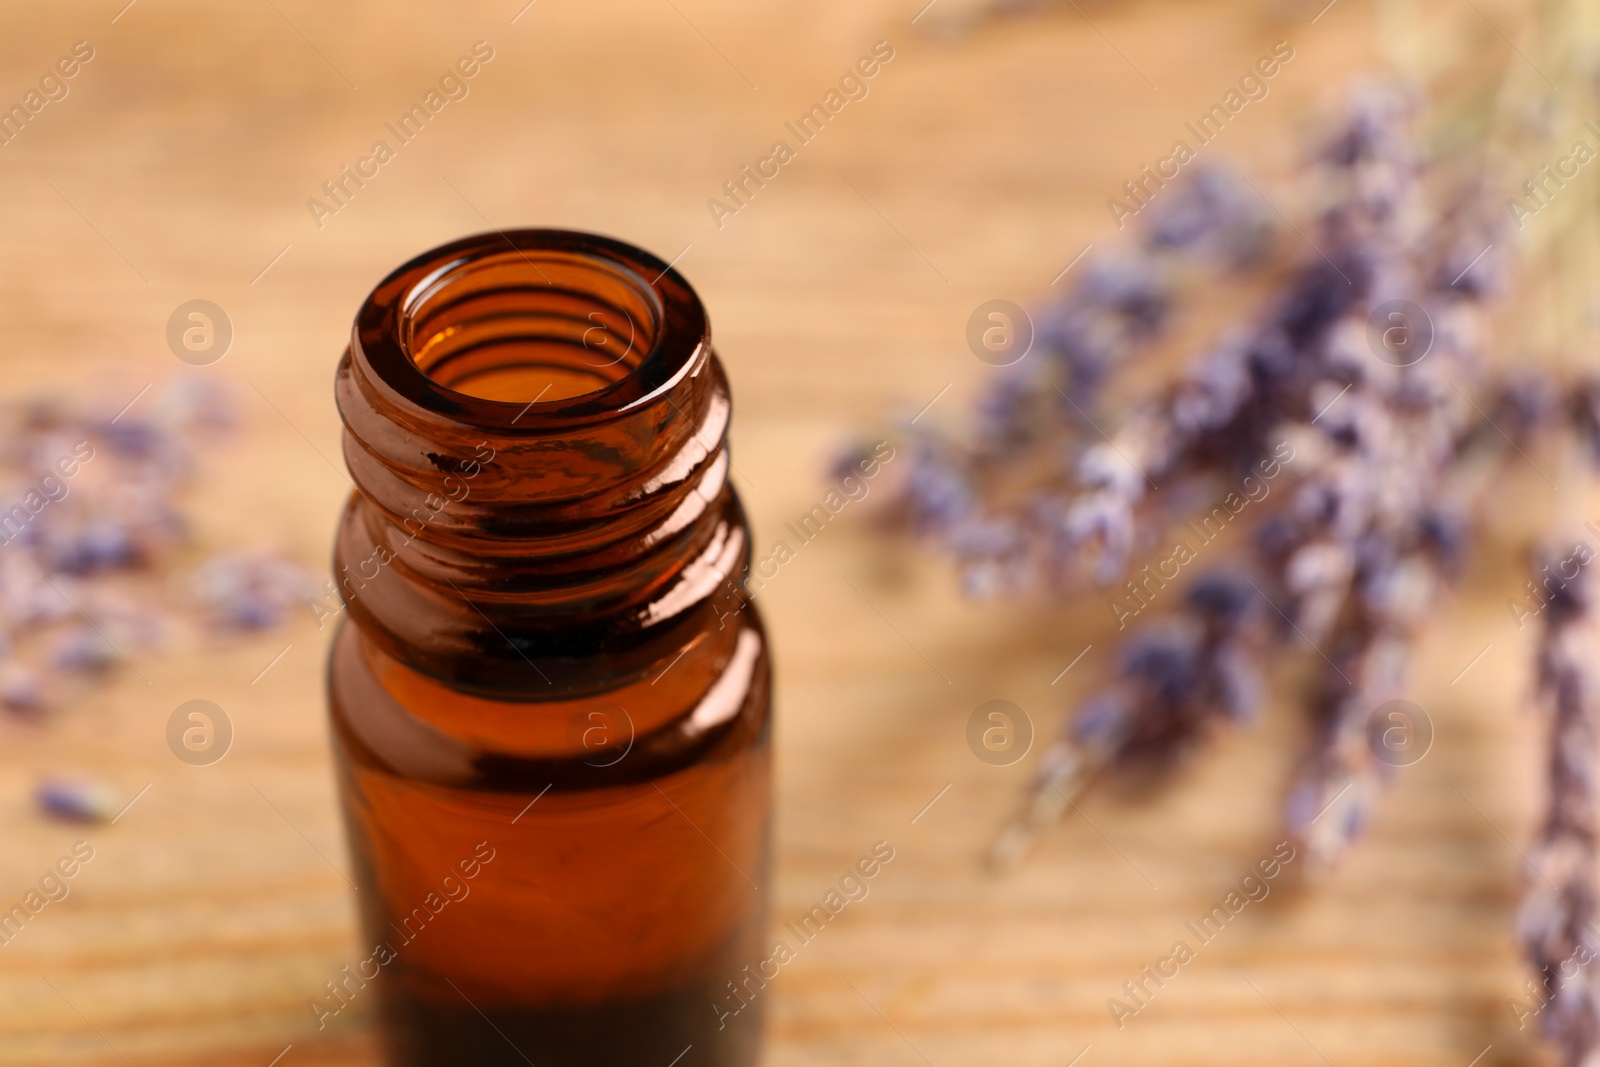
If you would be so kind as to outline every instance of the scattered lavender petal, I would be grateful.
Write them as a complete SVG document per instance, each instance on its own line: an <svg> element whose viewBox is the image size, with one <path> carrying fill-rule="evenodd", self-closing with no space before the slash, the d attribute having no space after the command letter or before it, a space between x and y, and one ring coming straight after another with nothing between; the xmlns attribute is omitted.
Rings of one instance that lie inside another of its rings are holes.
<svg viewBox="0 0 1600 1067"><path fill-rule="evenodd" d="M109 823L119 812L120 806L109 788L102 784L81 779L53 778L41 782L35 789L35 803L44 814L66 821L88 823Z"/></svg>

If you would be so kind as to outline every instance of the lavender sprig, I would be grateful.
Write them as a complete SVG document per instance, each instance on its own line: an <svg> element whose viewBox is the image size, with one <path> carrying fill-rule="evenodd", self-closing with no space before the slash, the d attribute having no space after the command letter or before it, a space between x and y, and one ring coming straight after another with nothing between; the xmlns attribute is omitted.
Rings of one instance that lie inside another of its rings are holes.
<svg viewBox="0 0 1600 1067"><path fill-rule="evenodd" d="M1600 710L1600 681L1594 669L1594 586L1587 569L1549 591L1537 653L1537 696L1550 718L1546 813L1530 855L1529 880L1518 922L1519 939L1538 979L1539 1020L1544 1036L1556 1046L1566 1067L1592 1067L1600 1050L1600 1000L1596 996L1597 976L1587 967L1600 953L1600 934L1594 925L1600 914L1600 891L1596 887L1597 835L1600 831L1600 757L1596 717Z"/></svg>
<svg viewBox="0 0 1600 1067"><path fill-rule="evenodd" d="M990 863L1001 870L1014 864L1025 852L1039 828L1056 820L1093 776L1113 767L1159 773L1173 765L1200 745L1214 726L1250 720L1259 709L1262 684L1253 648L1261 606L1257 592L1247 574L1219 570L1195 580L1176 616L1138 630L1123 646L1117 680L1084 701L1066 733L1045 751L1019 814L993 846Z"/></svg>
<svg viewBox="0 0 1600 1067"><path fill-rule="evenodd" d="M1381 787L1409 757L1389 745L1390 722L1375 717L1390 702L1402 698L1415 637L1461 569L1468 521L1509 448L1486 418L1464 423L1458 406L1434 402L1403 405L1404 390L1391 400L1389 432L1377 436L1388 442L1389 455L1360 451L1364 472L1347 489L1371 497L1360 509L1367 519L1352 535L1333 536L1309 546L1342 553L1349 570L1324 645L1328 664L1312 701L1313 735L1289 794L1286 815L1288 832L1304 845L1315 866L1327 866L1358 837L1368 822ZM1288 610L1322 642L1322 632L1308 617L1304 588ZM1416 724L1406 721L1399 726L1407 743Z"/></svg>
<svg viewBox="0 0 1600 1067"><path fill-rule="evenodd" d="M1183 287L1180 278L1197 264L1245 271L1265 264L1268 209L1247 185L1221 168L1200 166L1142 216L1135 248L1093 257L1077 268L1067 297L1038 316L1034 348L1024 360L1001 371L997 383L979 400L973 441L964 444L927 428L915 429L898 510L901 522L919 535L936 539L956 557L967 592L982 596L1016 592L1045 580L1060 587L1086 575L1103 584L1120 574L1135 547L1133 514L1151 483L1145 473L1162 469L1175 448L1159 403L1115 423L1110 441L1102 438L1101 388L1114 373L1124 369L1158 340Z"/></svg>
<svg viewBox="0 0 1600 1067"><path fill-rule="evenodd" d="M1247 467L1285 439L1326 443L1299 492L1279 552L1266 560L1274 571L1265 584L1292 594L1293 617L1316 632L1333 625L1355 570L1357 539L1391 498L1363 482L1376 469L1359 447L1365 429L1369 454L1379 448L1384 475L1394 477L1386 392L1408 398L1364 349L1364 321L1370 304L1412 275L1417 227L1395 225L1411 209L1420 167L1404 130L1409 104L1401 95L1377 89L1358 95L1321 157L1336 195L1322 217L1322 250L1293 271L1259 327L1220 350L1163 397L1136 409L1111 449L1148 462L1167 485L1179 473ZM1021 855L1037 826L1061 811L1075 790L1101 769L1126 762L1138 752L1127 740L1153 731L1177 751L1194 746L1208 723L1230 717L1227 704L1207 705L1216 693L1191 685L1181 704L1171 705L1131 685L1126 673L1143 665L1131 652L1124 658L1123 683L1086 704L1059 742L1047 752L1020 814L996 845L995 860L1003 865ZM1130 477L1111 477L1115 466L1091 450L1083 463L1103 465L1108 473L1075 505L1098 513L1102 551L1111 543L1104 531L1117 531L1124 545L1143 486ZM1247 647L1229 645L1230 656L1249 662ZM1126 558L1114 558L1108 570L1120 574ZM1116 729L1092 728L1108 719ZM1353 352L1352 331L1363 349ZM1344 406L1327 418L1334 401Z"/></svg>

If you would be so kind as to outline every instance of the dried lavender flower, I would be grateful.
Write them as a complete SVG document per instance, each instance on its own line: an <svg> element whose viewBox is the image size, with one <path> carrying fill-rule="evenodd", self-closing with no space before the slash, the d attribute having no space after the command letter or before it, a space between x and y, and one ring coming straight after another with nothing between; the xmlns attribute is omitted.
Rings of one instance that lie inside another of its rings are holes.
<svg viewBox="0 0 1600 1067"><path fill-rule="evenodd" d="M1084 447L1073 482L1080 488L1068 506L1040 511L1057 521L1056 541L1102 582L1121 574L1138 540L1138 509L1148 510L1146 479L1168 485L1201 472L1245 469L1277 442L1295 441L1297 483L1260 530L1261 587L1252 582L1252 600L1271 600L1277 640L1329 645L1329 669L1313 704L1314 739L1288 803L1291 830L1323 861L1337 854L1365 825L1389 766L1373 757L1367 730L1371 711L1402 691L1412 638L1465 547L1461 522L1472 493L1450 472L1481 443L1471 428L1471 402L1455 382L1475 368L1480 348L1474 286L1427 297L1438 325L1433 362L1422 368L1392 365L1370 349L1367 320L1385 299L1415 290L1415 279L1434 279L1439 245L1459 242L1465 210L1429 215L1421 195L1428 168L1407 127L1415 101L1404 93L1372 88L1357 95L1318 156L1328 199L1320 217L1317 252L1292 271L1255 328L1236 332L1164 395L1134 407L1107 444ZM1020 852L1032 827L1060 810L1069 794L1100 769L1184 752L1203 738L1207 723L1246 717L1261 688L1254 644L1236 638L1197 644L1191 603L1176 620L1137 633L1124 650L1118 680L1086 702L1062 741L1046 753L1019 818L996 849L1002 861ZM1342 809L1323 820L1331 801L1348 797ZM1150 494L1157 508L1172 492Z"/></svg>
<svg viewBox="0 0 1600 1067"><path fill-rule="evenodd" d="M316 590L309 572L286 558L263 550L249 551L229 550L214 554L198 567L191 580L196 599L206 616L220 626L240 630L267 629L280 624L290 611L303 606Z"/></svg>
<svg viewBox="0 0 1600 1067"><path fill-rule="evenodd" d="M98 630L85 624L71 627L56 638L50 656L50 665L58 671L90 675L104 674L120 662L118 652Z"/></svg>
<svg viewBox="0 0 1600 1067"><path fill-rule="evenodd" d="M8 711L28 713L41 710L46 704L45 688L38 673L24 666L10 662L0 665L0 702Z"/></svg>
<svg viewBox="0 0 1600 1067"><path fill-rule="evenodd" d="M35 791L35 801L40 810L49 815L66 821L108 823L118 814L119 808L116 798L105 784L79 778L50 778L39 783Z"/></svg>
<svg viewBox="0 0 1600 1067"><path fill-rule="evenodd" d="M1245 182L1222 168L1202 165L1136 224L1139 238L1133 246L1099 254L1078 267L1066 295L1034 316L1034 347L1020 363L997 370L995 383L979 398L972 441L964 443L926 427L907 428L911 436L898 510L901 523L917 535L934 538L956 557L966 588L983 595L1021 591L1044 580L1059 586L1115 579L1137 547L1135 513L1154 472L1166 469L1187 440L1171 432L1165 401L1159 399L1120 423L1109 444L1101 439L1096 419L1104 383L1150 347L1179 303L1181 276L1223 260L1231 267L1260 266L1271 232L1267 208ZM1180 395L1187 412L1195 403Z"/></svg>
<svg viewBox="0 0 1600 1067"><path fill-rule="evenodd" d="M1537 695L1550 718L1546 813L1530 855L1527 888L1518 921L1519 936L1541 989L1539 1019L1544 1036L1556 1046L1566 1067L1590 1067L1600 1047L1600 1013L1593 970L1584 966L1600 956L1600 936L1594 924L1600 916L1600 894L1596 885L1597 834L1600 830L1600 749L1597 745L1597 715L1600 711L1600 680L1594 669L1594 593L1592 575L1584 570L1552 590L1544 612L1537 653ZM1550 562L1559 562L1562 554L1547 553Z"/></svg>
<svg viewBox="0 0 1600 1067"><path fill-rule="evenodd" d="M1064 727L1063 735L1046 750L1017 817L995 845L990 860L1002 869L1018 860L1040 826L1054 820L1092 776L1109 769L1160 772L1197 749L1216 723L1251 719L1259 707L1262 684L1251 649L1261 605L1252 580L1244 574L1223 570L1202 575L1187 591L1180 614L1136 631L1122 649L1116 682L1088 697Z"/></svg>
<svg viewBox="0 0 1600 1067"><path fill-rule="evenodd" d="M252 631L283 623L293 608L315 593L308 573L285 558L265 551L221 553L201 565L193 582L203 618L176 618L167 612L168 574L189 551L189 531L182 507L202 450L233 423L228 392L212 380L186 376L155 385L134 397L108 395L85 402L33 397L0 406L0 705L15 714L35 714L110 676L124 664L124 653L160 648L182 623L194 638L218 632Z"/></svg>

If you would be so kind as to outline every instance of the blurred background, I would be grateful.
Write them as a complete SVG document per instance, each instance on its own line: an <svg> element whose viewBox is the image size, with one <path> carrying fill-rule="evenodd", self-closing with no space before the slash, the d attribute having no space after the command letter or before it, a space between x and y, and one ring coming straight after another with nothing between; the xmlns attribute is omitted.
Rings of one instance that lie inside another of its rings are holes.
<svg viewBox="0 0 1600 1067"><path fill-rule="evenodd" d="M1349 85L1390 63L1499 70L1528 59L1531 6L1478 0L1376 6L1366 0L1103 0L985 8L971 1L481 0L444 4L75 0L0 12L0 103L29 112L0 149L0 291L8 404L44 398L99 425L100 450L72 491L112 479L155 432L184 442L183 478L157 479L181 520L125 600L134 637L100 634L117 652L49 645L37 670L92 676L63 689L18 673L0 729L0 906L20 902L78 841L94 855L0 950L0 1064L375 1064L368 1003L319 1026L307 1002L360 951L325 734L324 665L328 635L312 610L347 483L330 383L355 311L376 280L412 255L465 233L530 225L599 230L671 259L702 295L734 387L733 459L760 550L822 498L839 448L897 420L959 421L996 374L967 344L968 318L989 299L1040 307L1122 237L1108 203L1280 41L1294 55L1205 151L1247 173L1287 218L1303 218L1295 172L1309 138ZM1111 661L1116 620L1098 599L965 600L948 563L880 536L864 511L831 524L759 593L777 654L775 927L806 913L877 840L891 843L896 859L769 987L769 1064L1475 1064L1547 1062L1511 1004L1528 998L1511 924L1539 806L1539 722L1528 709L1527 644L1503 605L1523 582L1509 548L1482 552L1449 611L1418 646L1415 693L1438 731L1430 755L1399 776L1360 849L1312 887L1279 883L1129 1019L1107 1009L1280 842L1280 801L1303 726L1283 701L1155 793L1092 792L1008 875L988 874L982 859L1031 773L1038 751L1001 766L968 747L968 719L987 700L1013 701L1042 739ZM361 186L327 193L429 91L480 41L493 57ZM168 730L176 709L198 699L222 713L230 739L220 760L183 759ZM875 48L891 57L819 135L801 146L787 130ZM1518 514L1550 508L1551 489L1530 474L1507 487L1488 542L1516 545ZM707 205L784 138L796 156L734 213ZM1240 316L1249 302L1223 286L1188 312L1197 338ZM170 322L194 300L228 340L172 344ZM264 558L294 595L244 589ZM141 598L170 605L170 618L138 638ZM14 440L52 417L22 407L8 422ZM1413 21L1406 49L1385 37L1396 9ZM1473 652L1488 646L1466 683L1451 683ZM12 500L35 478L15 463Z"/></svg>

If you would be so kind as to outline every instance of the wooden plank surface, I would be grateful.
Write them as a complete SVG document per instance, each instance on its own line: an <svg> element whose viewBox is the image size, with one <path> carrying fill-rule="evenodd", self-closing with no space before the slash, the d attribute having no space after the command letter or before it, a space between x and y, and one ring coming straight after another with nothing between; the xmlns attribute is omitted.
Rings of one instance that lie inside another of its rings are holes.
<svg viewBox="0 0 1600 1067"><path fill-rule="evenodd" d="M202 373L236 385L245 423L238 440L210 454L191 504L198 546L276 543L320 566L344 493L330 375L353 311L377 277L418 250L486 226L557 225L611 232L678 261L705 299L736 388L735 460L761 545L820 498L829 452L857 430L940 397L929 418L953 418L990 373L961 342L970 309L996 295L1035 305L1083 246L1116 243L1103 202L1279 38L1292 41L1297 58L1212 150L1248 160L1275 190L1297 148L1301 116L1372 59L1372 11L1357 0L1335 6L1217 2L1071 6L950 44L911 26L921 2L638 0L474 0L450 5L168 0L74 2L0 12L0 99L19 97L74 40L90 40L97 55L0 157L0 286L8 393L46 386L126 394L181 371L162 338L172 308L199 296L223 305L238 331L230 354ZM880 543L857 517L830 526L760 594L778 654L776 927L808 910L875 840L891 842L896 859L770 986L770 1064L1011 1065L1118 1064L1469 1064L1529 1063L1540 1054L1507 1006L1524 982L1510 931L1525 841L1537 811L1538 721L1524 710L1526 642L1505 613L1518 525L1492 530L1462 596L1422 646L1415 694L1439 727L1434 751L1399 777L1363 847L1323 884L1253 905L1119 1030L1105 1005L1273 848L1281 795L1304 725L1288 698L1153 798L1093 794L1014 876L990 878L978 861L1033 763L991 768L966 749L965 721L985 699L1015 700L1044 732L1108 664L1113 630L1103 604L964 603L941 564ZM44 730L0 721L0 903L16 899L79 837L97 850L71 890L0 952L0 1064L261 1065L374 1064L367 1002L319 1032L306 1001L358 950L324 736L324 637L308 619L256 641L149 660ZM705 204L880 39L896 50L870 88L720 229ZM469 89L319 229L305 205L479 39L496 50ZM32 783L48 772L93 773L138 801L116 825L76 832L33 812ZM184 766L165 748L164 724L175 705L200 696L222 705L238 729L233 752L210 768ZM1548 508L1541 485L1517 485L1508 512ZM1504 46L1464 8L1450 30ZM1459 686L1449 681L1485 644L1491 649ZM1285 684L1306 669L1286 656Z"/></svg>

